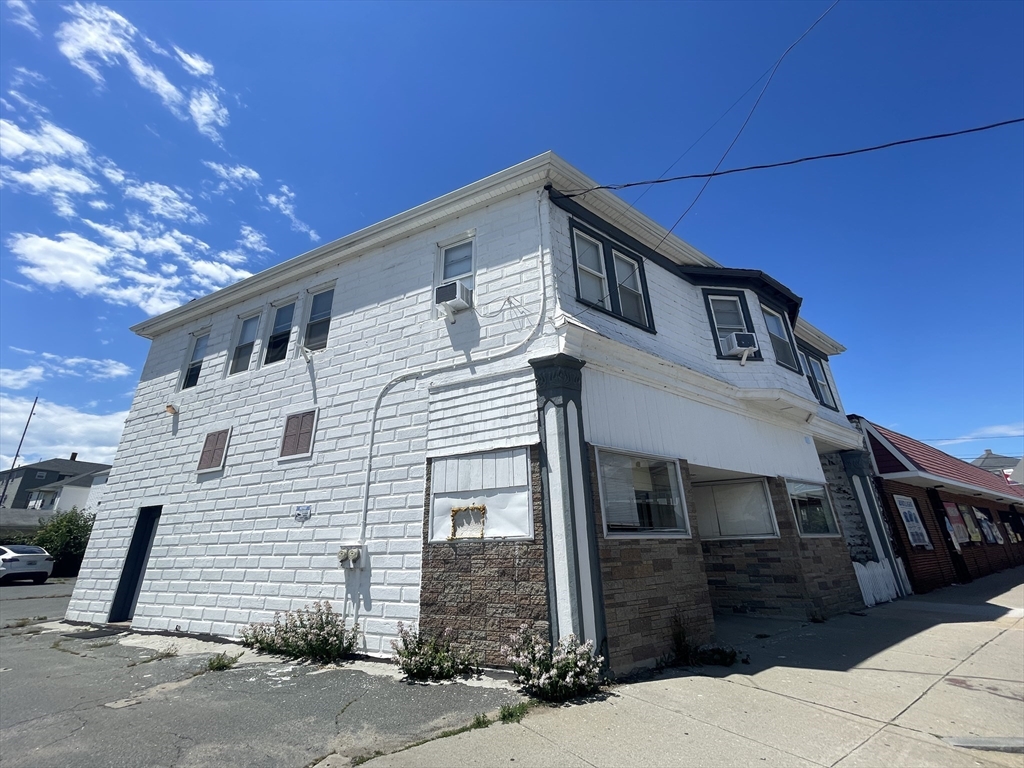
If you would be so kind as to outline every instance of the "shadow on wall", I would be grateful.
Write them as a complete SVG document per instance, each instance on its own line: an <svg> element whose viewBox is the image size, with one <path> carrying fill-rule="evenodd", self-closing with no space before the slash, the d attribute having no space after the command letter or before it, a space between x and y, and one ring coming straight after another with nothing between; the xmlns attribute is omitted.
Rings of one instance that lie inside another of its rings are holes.
<svg viewBox="0 0 1024 768"><path fill-rule="evenodd" d="M944 656L941 648L914 643L915 635L943 624L968 623L988 624L1003 619L1001 626L1007 626L1006 619L1024 618L1024 565L977 580L969 585L944 588L922 596L913 596L860 611L841 615L822 623L749 616L716 616L716 639L750 655L750 665L731 670L708 668L706 674L721 677L736 671L748 676L775 667L803 668L842 671L861 666L875 657L897 647L902 657L879 662L878 668L897 670L902 667L892 665L911 660L911 656ZM998 599L1014 589L1013 600Z"/></svg>

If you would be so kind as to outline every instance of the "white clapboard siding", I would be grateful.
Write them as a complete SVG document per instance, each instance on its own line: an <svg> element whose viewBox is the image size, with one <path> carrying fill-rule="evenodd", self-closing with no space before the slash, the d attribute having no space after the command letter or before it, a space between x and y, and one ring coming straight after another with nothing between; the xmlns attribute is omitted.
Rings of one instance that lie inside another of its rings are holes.
<svg viewBox="0 0 1024 768"><path fill-rule="evenodd" d="M770 477L780 476L821 482L825 481L813 440L801 432L721 409L596 369L583 368L584 422L588 441L594 444L686 460L692 464Z"/></svg>
<svg viewBox="0 0 1024 768"><path fill-rule="evenodd" d="M470 451L533 445L539 441L537 422L537 398L532 370L528 369L479 380L473 380L431 388L430 393L427 449L430 456L448 455Z"/></svg>

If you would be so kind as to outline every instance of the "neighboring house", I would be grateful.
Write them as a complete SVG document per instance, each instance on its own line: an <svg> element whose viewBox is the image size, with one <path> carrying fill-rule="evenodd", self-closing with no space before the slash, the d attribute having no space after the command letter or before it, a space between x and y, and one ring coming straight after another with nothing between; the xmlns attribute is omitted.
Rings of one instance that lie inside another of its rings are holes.
<svg viewBox="0 0 1024 768"><path fill-rule="evenodd" d="M970 463L975 466L985 470L1005 480L1009 479L1016 466L1022 461L1021 457L1012 457L996 454L989 449L985 449L983 454Z"/></svg>
<svg viewBox="0 0 1024 768"><path fill-rule="evenodd" d="M1011 484L1017 484L1019 485L1024 484L1024 458L1022 458L1017 463L1009 475L1008 479Z"/></svg>
<svg viewBox="0 0 1024 768"><path fill-rule="evenodd" d="M865 435L871 450L877 478L877 491L882 500L895 547L905 566L915 592L925 592L954 583L962 583L1024 562L1024 487L1012 485L989 471L946 454L933 447L873 423L860 416L850 416L851 420Z"/></svg>
<svg viewBox="0 0 1024 768"><path fill-rule="evenodd" d="M78 453L72 453L70 459L52 459L21 466L0 473L0 507L16 509L27 509L32 491L56 482L103 470L109 470L111 465L77 460Z"/></svg>
<svg viewBox="0 0 1024 768"><path fill-rule="evenodd" d="M761 271L722 267L607 191L569 196L594 182L550 152L381 222L133 327L151 345L67 616L88 623L131 620L133 628L238 635L246 624L324 598L360 625L367 654L390 655L399 620L433 631L449 626L489 664L503 664L499 648L522 622L595 641L617 673L669 656L680 630L695 644L712 638L715 612L751 611L819 618L864 605L853 564L886 559L864 512L870 466L861 435L847 422L828 360L845 348L800 317L800 298Z"/></svg>
<svg viewBox="0 0 1024 768"><path fill-rule="evenodd" d="M75 507L80 511L85 511L94 505L89 502L97 496L93 491L94 485L98 489L104 486L109 475L109 468L85 473L75 477L68 478L36 488L30 494L28 509L53 512L70 510Z"/></svg>

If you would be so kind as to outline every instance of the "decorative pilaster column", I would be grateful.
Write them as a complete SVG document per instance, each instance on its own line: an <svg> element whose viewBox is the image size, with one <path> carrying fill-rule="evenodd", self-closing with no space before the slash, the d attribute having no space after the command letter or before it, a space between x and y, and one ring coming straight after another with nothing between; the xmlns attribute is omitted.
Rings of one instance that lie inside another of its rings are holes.
<svg viewBox="0 0 1024 768"><path fill-rule="evenodd" d="M571 633L580 638L593 641L598 651L606 653L606 633L588 457L584 437L582 406L582 369L585 363L568 355L559 355L531 360L536 380L542 453L543 510L547 540L549 600L553 640Z"/></svg>

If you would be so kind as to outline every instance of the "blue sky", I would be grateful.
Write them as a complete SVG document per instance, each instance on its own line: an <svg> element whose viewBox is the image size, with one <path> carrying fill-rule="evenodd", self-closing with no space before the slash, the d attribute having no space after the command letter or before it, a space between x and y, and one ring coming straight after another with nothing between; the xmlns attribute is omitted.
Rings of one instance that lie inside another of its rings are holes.
<svg viewBox="0 0 1024 768"><path fill-rule="evenodd" d="M178 2L66 4L6 0L0 8L0 305L0 463L9 466L33 396L41 400L23 451L26 462L77 451L84 460L110 461L149 345L126 329L141 320L551 148L602 183L657 177L724 112L830 3L234 3ZM985 447L1019 456L1024 446L1024 129L1020 126L858 157L715 179L675 232L726 266L761 268L804 297L803 316L850 349L832 362L847 410L921 439L979 437L941 446L956 456L976 456ZM1024 116L1024 3L859 3L843 0L785 59L724 167L770 162ZM753 102L760 84L672 169L677 175L713 169ZM699 181L652 188L636 207L669 226L695 196Z"/></svg>

